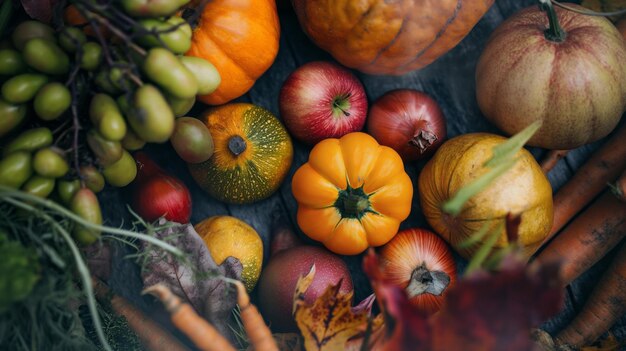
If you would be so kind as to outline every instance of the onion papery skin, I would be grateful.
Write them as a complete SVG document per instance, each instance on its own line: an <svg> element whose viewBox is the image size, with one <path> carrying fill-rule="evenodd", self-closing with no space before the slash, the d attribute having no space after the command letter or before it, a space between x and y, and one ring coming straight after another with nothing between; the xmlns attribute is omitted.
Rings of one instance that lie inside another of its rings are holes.
<svg viewBox="0 0 626 351"><path fill-rule="evenodd" d="M399 89L388 92L379 98L370 108L367 124L368 131L380 144L394 148L405 161L414 161L432 155L445 139L447 132L445 118L437 102L425 93L409 89Z"/></svg>
<svg viewBox="0 0 626 351"><path fill-rule="evenodd" d="M387 277L391 283L406 289L409 284L413 271L423 265L430 272L439 271L446 273L451 280L441 295L437 296L429 293L424 293L410 298L410 302L418 309L428 314L434 314L440 309L447 292L456 282L456 268L453 256L446 242L434 233L425 229L414 228L401 231L387 244L382 248L380 254L382 266Z"/></svg>

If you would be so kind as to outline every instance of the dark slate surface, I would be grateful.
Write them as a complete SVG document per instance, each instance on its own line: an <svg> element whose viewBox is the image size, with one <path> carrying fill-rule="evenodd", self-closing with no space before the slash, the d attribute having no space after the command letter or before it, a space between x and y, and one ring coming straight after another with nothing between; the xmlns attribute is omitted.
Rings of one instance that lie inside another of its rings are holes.
<svg viewBox="0 0 626 351"><path fill-rule="evenodd" d="M458 46L425 69L398 77L392 76L375 76L354 72L363 81L370 103L389 90L400 88L411 88L424 91L438 101L446 117L449 137L465 133L484 131L498 133L497 129L483 118L477 106L474 87L475 83L474 74L476 62L490 34L501 21L519 9L535 4L535 0L511 1L502 1L497 2L473 30ZM193 198L192 224L209 216L227 214L243 219L255 228L263 238L266 249L266 257L272 223L281 216L296 228L295 219L296 204L290 190L290 179L296 169L306 161L310 148L295 141L295 157L287 180L275 195L254 205L228 205L212 199L193 182L184 163L177 157L168 145L151 145L146 150L163 167L183 180L190 188ZM282 11L280 15L282 30L279 54L272 67L257 82L253 89L238 100L257 104L268 109L278 116L278 91L289 73L304 63L316 60L333 60L329 55L316 47L301 30L292 11ZM125 248L118 248L115 252L113 275L110 282L114 290L153 314L158 321L166 323L160 307L147 299L139 296L141 286L138 267L130 260L124 257L130 252ZM581 307L609 260L605 259L568 287L564 311L543 326L550 332L554 332L565 326ZM548 176L555 192L603 141L599 141L571 152ZM124 204L128 200L124 191L109 190L102 195L104 211L109 224L114 225L130 221ZM350 267L356 288L356 299L360 300L368 295L371 289L360 268L361 256L344 257ZM421 213L416 193L411 216L402 224L402 228L427 225ZM626 339L626 317L611 330L622 340ZM407 163L406 170L415 181L423 163ZM538 159L544 154L545 150L532 147L531 151ZM193 111L197 117L205 106L196 106ZM464 262L458 258L459 265L463 266Z"/></svg>

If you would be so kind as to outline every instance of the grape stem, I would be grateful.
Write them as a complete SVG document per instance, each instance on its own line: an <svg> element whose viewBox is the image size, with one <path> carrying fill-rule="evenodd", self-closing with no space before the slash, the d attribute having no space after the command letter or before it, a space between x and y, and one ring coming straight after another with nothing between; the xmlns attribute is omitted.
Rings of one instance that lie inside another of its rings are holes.
<svg viewBox="0 0 626 351"><path fill-rule="evenodd" d="M79 134L81 127L78 115L77 107L78 99L78 95L77 90L76 83L75 79L73 79L70 86L71 96L72 100L71 105L72 122L73 134L72 148L73 158L74 167L79 179L81 184L81 188L84 188L86 186L80 170L80 166L78 154L79 150Z"/></svg>

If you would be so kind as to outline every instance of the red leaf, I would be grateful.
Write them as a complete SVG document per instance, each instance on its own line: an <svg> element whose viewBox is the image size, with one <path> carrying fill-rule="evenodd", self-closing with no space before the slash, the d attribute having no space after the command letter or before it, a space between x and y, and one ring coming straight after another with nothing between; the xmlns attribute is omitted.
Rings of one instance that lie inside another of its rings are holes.
<svg viewBox="0 0 626 351"><path fill-rule="evenodd" d="M50 23L52 18L53 9L57 2L58 4L58 0L21 0L21 3L26 13L32 18L41 21L45 23Z"/></svg>
<svg viewBox="0 0 626 351"><path fill-rule="evenodd" d="M500 271L496 273L478 272L462 280L448 292L447 298L441 311L433 318L433 351L454 350L461 350L471 351L476 350L487 351L492 350L525 351L534 349L530 334L531 329L560 310L563 301L562 290L559 286L558 277L558 267L555 265L527 268L524 263L509 256L502 263Z"/></svg>

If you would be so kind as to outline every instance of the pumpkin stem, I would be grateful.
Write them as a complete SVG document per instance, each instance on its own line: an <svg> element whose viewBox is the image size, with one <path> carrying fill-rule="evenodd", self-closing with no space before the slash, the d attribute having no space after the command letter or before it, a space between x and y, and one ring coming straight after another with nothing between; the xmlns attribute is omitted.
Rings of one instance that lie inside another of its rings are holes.
<svg viewBox="0 0 626 351"><path fill-rule="evenodd" d="M539 0L540 3L539 6L542 11L546 12L549 22L549 28L544 31L544 35L546 39L555 42L563 42L566 37L566 32L562 28L559 23L557 15L551 0Z"/></svg>
<svg viewBox="0 0 626 351"><path fill-rule="evenodd" d="M420 154L423 154L431 145L437 141L437 135L429 131L421 129L408 141L409 145L419 148Z"/></svg>
<svg viewBox="0 0 626 351"><path fill-rule="evenodd" d="M228 148L231 152L233 155L237 156L244 152L246 150L247 146L246 142L245 141L242 137L238 135L233 135L228 141Z"/></svg>
<svg viewBox="0 0 626 351"><path fill-rule="evenodd" d="M450 279L449 275L442 271L429 271L426 267L424 263L423 263L413 271L408 285L405 290L410 298L426 293L433 294L431 295L439 296L443 293L450 283Z"/></svg>
<svg viewBox="0 0 626 351"><path fill-rule="evenodd" d="M346 190L341 190L337 199L334 205L339 211L341 214L342 218L361 218L367 211L370 207L369 196L364 192L362 188L351 188L349 185Z"/></svg>

